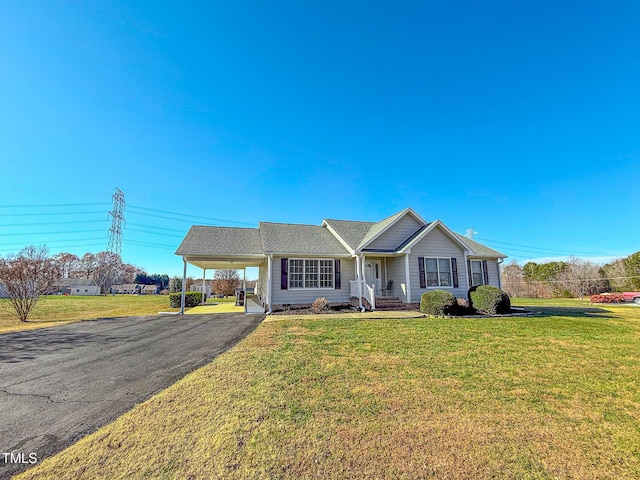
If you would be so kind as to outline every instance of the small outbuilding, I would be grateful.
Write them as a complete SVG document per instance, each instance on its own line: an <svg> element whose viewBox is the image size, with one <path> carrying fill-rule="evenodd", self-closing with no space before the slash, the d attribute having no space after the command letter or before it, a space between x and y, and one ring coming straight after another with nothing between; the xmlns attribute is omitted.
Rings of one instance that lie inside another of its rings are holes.
<svg viewBox="0 0 640 480"><path fill-rule="evenodd" d="M100 288L92 279L72 278L64 278L57 281L54 287L55 294L58 294L80 296L95 296L100 295Z"/></svg>

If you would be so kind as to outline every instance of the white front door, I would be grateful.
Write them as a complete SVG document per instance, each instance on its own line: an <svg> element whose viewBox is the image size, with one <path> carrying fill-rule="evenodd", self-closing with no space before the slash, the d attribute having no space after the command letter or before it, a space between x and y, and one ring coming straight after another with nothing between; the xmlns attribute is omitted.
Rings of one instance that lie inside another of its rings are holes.
<svg viewBox="0 0 640 480"><path fill-rule="evenodd" d="M375 290L376 296L382 295L381 294L382 281L381 276L381 260L365 260L365 282L369 285L375 284Z"/></svg>

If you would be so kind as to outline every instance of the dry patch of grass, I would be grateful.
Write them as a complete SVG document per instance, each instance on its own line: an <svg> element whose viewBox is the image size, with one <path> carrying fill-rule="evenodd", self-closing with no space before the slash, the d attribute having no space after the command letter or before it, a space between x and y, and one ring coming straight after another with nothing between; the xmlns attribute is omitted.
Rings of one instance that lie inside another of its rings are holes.
<svg viewBox="0 0 640 480"><path fill-rule="evenodd" d="M0 300L0 333L5 333L13 331L33 329L47 327L89 319L156 314L160 311L178 311L168 307L169 301L167 296L155 295L140 296L136 295L119 295L115 296L48 296L42 297L30 315L28 322L19 322L7 299Z"/></svg>
<svg viewBox="0 0 640 480"><path fill-rule="evenodd" d="M597 315L566 314L530 318L361 320L347 319L286 320L265 323L235 348L92 435L23 474L20 478L138 478L190 479L211 478L329 478L537 478L625 479L640 478L640 368L638 342L640 319L631 309L605 308Z"/></svg>

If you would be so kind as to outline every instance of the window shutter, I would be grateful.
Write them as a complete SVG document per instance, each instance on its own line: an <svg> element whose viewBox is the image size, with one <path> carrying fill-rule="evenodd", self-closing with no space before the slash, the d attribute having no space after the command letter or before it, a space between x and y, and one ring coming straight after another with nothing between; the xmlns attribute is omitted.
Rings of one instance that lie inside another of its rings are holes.
<svg viewBox="0 0 640 480"><path fill-rule="evenodd" d="M426 288L426 284L425 267L424 257L418 257L419 277L420 284L420 288Z"/></svg>
<svg viewBox="0 0 640 480"><path fill-rule="evenodd" d="M341 260L338 259L334 260L334 271L335 285L335 289L341 289L341 282L340 265L340 261Z"/></svg>
<svg viewBox="0 0 640 480"><path fill-rule="evenodd" d="M282 258L281 261L281 289L285 290L288 289L288 259L286 258Z"/></svg>
<svg viewBox="0 0 640 480"><path fill-rule="evenodd" d="M470 260L467 259L467 263L468 279L468 284L469 288L473 286L473 279Z"/></svg>
<svg viewBox="0 0 640 480"><path fill-rule="evenodd" d="M454 289L459 287L459 283L457 265L457 259L453 257L452 256L451 261L453 280L453 285Z"/></svg>
<svg viewBox="0 0 640 480"><path fill-rule="evenodd" d="M488 265L486 260L482 260L482 264L484 279L484 283L485 285L489 285Z"/></svg>

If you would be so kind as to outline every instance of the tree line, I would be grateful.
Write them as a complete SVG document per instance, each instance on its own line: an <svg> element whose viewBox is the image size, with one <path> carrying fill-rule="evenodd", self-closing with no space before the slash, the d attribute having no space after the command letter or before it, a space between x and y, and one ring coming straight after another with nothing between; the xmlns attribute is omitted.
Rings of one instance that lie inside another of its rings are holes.
<svg viewBox="0 0 640 480"><path fill-rule="evenodd" d="M556 297L582 297L605 292L640 291L640 251L627 257L618 259L602 266L590 261L574 257L570 257L567 261L541 263L529 262L521 266L514 260L502 268L502 282L503 290L513 297L551 298Z"/></svg>
<svg viewBox="0 0 640 480"><path fill-rule="evenodd" d="M0 258L0 295L8 298L9 303L21 321L26 321L29 314L42 296L53 292L54 287L63 279L74 278L91 279L99 286L102 294L109 293L113 285L127 283L138 283L157 286L160 291L170 288L172 292L182 291L182 279L178 277L170 278L165 274L156 274L148 275L143 269L123 262L118 254L106 251L95 254L88 252L81 257L70 253L60 253L50 257L46 246L29 246L16 253ZM222 295L235 295L235 289L240 285L240 278L237 270L216 270L211 284L215 293ZM202 284L190 277L186 283L187 287Z"/></svg>

